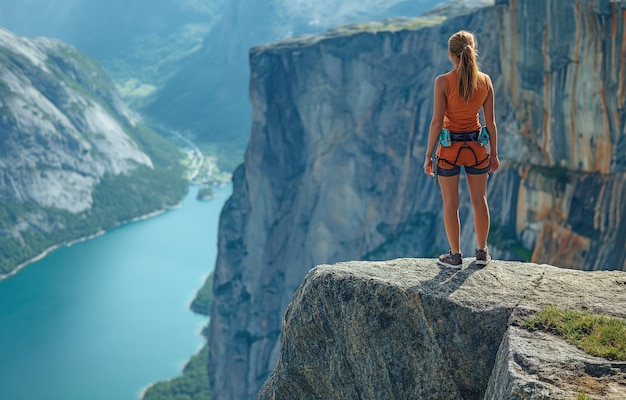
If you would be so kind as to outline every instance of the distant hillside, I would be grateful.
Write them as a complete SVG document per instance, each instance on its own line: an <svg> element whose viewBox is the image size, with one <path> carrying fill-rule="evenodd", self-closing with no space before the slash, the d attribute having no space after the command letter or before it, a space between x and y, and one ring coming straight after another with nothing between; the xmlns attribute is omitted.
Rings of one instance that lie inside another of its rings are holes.
<svg viewBox="0 0 626 400"><path fill-rule="evenodd" d="M316 33L338 25L402 16L416 16L442 1L437 0L271 0L264 2L245 0L138 0L131 2L120 0L104 2L97 0L62 0L52 3L47 0L0 0L0 24L21 35L54 37L69 43L96 59L107 70L125 101L133 108L145 114L151 124L160 125L175 130L204 145L216 145L222 158L232 159L222 168L229 168L243 159L243 150L248 140L251 124L251 110L248 93L249 78L248 51L254 45L281 40L293 35ZM479 3L487 0L463 0L464 3Z"/></svg>
<svg viewBox="0 0 626 400"><path fill-rule="evenodd" d="M186 188L180 151L160 136L143 126L122 102L110 79L98 64L72 47L52 39L25 39L0 28L0 276L12 271L18 266L52 246L90 235L136 217L169 207L179 202Z"/></svg>
<svg viewBox="0 0 626 400"><path fill-rule="evenodd" d="M150 117L178 130L199 141L218 143L225 149L236 149L240 158L250 133L252 111L249 103L248 86L250 78L248 51L253 45L276 41L294 35L319 32L337 25L396 16L416 16L442 1L436 0L341 0L306 0L295 2L284 0L272 0L262 3L250 0L238 0L225 3L219 19L205 39L202 48L191 56L183 69L155 94L145 111Z"/></svg>
<svg viewBox="0 0 626 400"><path fill-rule="evenodd" d="M122 0L112 0L104 2L97 0L59 0L52 2L48 0L0 0L0 25L20 35L30 37L52 37L70 44L97 60L106 69L121 91L126 101L139 104L145 95L160 87L182 67L185 58L200 47L225 0L136 0L131 2Z"/></svg>

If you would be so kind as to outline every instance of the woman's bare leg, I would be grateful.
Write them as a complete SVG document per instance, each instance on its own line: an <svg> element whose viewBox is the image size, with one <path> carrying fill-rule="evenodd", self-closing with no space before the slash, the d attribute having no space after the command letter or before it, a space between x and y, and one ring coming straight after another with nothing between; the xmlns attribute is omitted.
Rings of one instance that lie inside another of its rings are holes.
<svg viewBox="0 0 626 400"><path fill-rule="evenodd" d="M488 174L482 174L478 175L470 174L466 174L467 181L474 212L474 223L478 248L483 249L487 246L487 241L490 225L490 217L486 195L486 191L488 176Z"/></svg>
<svg viewBox="0 0 626 400"><path fill-rule="evenodd" d="M460 225L458 209L459 207L459 196L458 187L460 174L455 176L440 176L438 177L441 188L442 197L444 211L443 209L445 231L450 245L450 250L454 253L460 253Z"/></svg>

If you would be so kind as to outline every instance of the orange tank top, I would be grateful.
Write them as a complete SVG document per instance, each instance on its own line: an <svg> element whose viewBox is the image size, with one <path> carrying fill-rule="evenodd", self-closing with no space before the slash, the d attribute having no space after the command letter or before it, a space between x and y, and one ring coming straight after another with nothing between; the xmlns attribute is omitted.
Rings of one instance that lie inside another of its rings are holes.
<svg viewBox="0 0 626 400"><path fill-rule="evenodd" d="M481 128L479 117L479 111L488 95L488 85L486 75L480 71L478 79L478 86L469 102L465 102L459 93L457 73L455 69L444 75L447 81L448 87L446 95L446 107L444 115L443 126L451 132L470 132L478 130Z"/></svg>

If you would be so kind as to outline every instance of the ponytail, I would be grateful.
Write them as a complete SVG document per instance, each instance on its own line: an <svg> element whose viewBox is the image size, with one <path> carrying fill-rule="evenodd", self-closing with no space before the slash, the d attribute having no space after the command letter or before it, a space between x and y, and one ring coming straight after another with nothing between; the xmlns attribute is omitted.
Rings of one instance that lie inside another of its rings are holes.
<svg viewBox="0 0 626 400"><path fill-rule="evenodd" d="M472 33L465 31L459 31L450 37L448 42L449 46L449 51L454 54L460 59L456 69L458 78L458 83L459 93L467 103L470 101L478 85L479 69L477 59L476 39Z"/></svg>

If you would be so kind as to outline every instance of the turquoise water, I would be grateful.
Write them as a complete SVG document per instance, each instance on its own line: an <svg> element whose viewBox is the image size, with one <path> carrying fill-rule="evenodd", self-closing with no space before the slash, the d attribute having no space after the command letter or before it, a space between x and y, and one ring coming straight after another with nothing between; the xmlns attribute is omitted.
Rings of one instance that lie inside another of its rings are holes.
<svg viewBox="0 0 626 400"><path fill-rule="evenodd" d="M150 383L178 376L185 361L200 349L204 341L199 332L209 318L193 314L187 307L215 264L219 213L231 190L229 186L217 190L218 197L205 203L194 199L198 188L192 187L179 208L168 211L156 217L122 226L94 239L58 249L40 261L28 266L13 277L0 282L0 400L137 400L141 391Z"/></svg>

